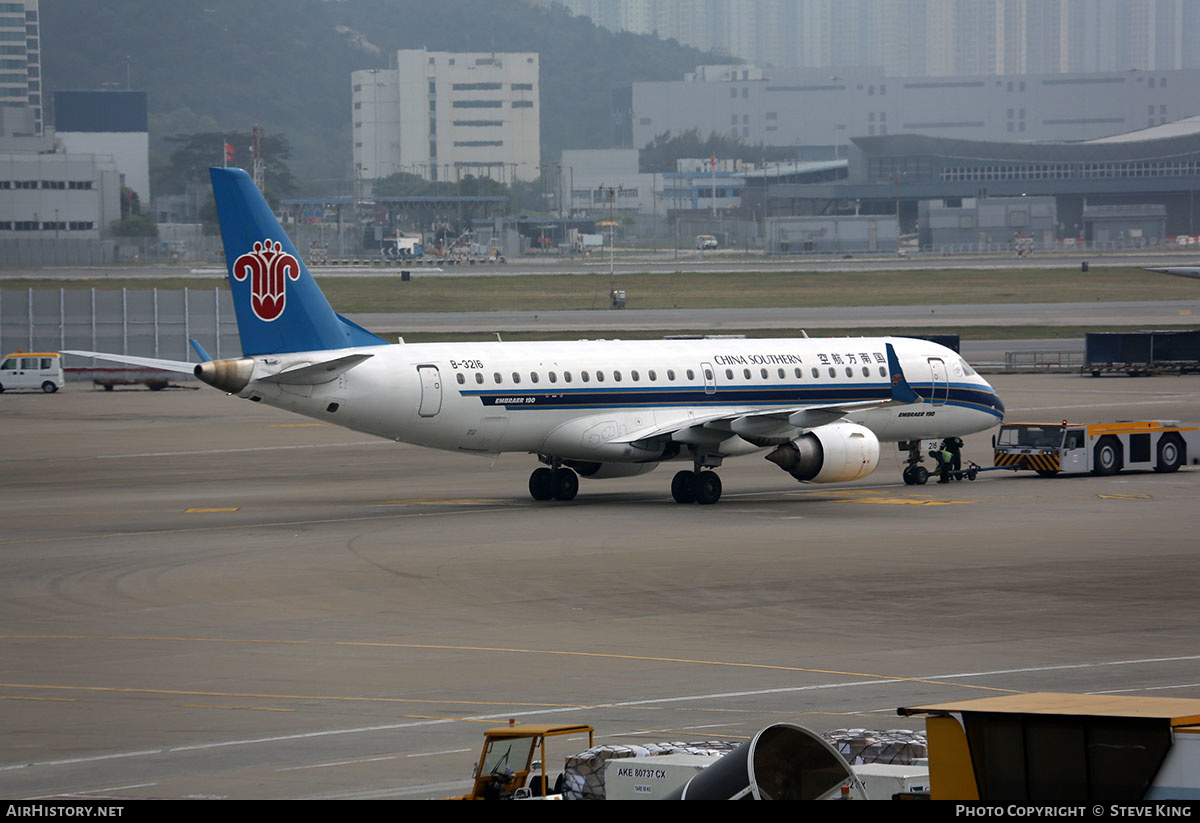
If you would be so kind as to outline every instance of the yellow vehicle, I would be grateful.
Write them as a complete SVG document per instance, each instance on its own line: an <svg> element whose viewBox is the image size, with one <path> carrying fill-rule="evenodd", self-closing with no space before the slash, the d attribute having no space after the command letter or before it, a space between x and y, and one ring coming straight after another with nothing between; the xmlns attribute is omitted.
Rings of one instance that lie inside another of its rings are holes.
<svg viewBox="0 0 1200 823"><path fill-rule="evenodd" d="M553 725L511 724L507 726L488 729L485 733L485 741L474 775L474 784L470 793L459 798L466 800L511 799L522 797L545 797L554 793L554 783L549 781L546 772L546 740L552 737L587 734L589 750L594 744L594 728L585 724ZM538 771L531 778L530 771Z"/></svg>
<svg viewBox="0 0 1200 823"><path fill-rule="evenodd" d="M1093 424L1071 423L1064 420L1059 423L1004 423L993 441L995 467L1034 470L1041 476L1090 473L1098 475L1111 475L1126 469L1172 472L1189 463L1200 463L1200 432L1195 426L1183 427L1176 421L1125 421Z"/></svg>
<svg viewBox="0 0 1200 823"><path fill-rule="evenodd" d="M899 708L900 716L924 715L928 741L931 800L1002 802L1130 802L1194 799L1200 795L1200 700L1109 695L1029 693Z"/></svg>
<svg viewBox="0 0 1200 823"><path fill-rule="evenodd" d="M0 392L9 389L40 389L46 393L53 393L64 386L65 382L60 352L17 352L6 356L0 363Z"/></svg>

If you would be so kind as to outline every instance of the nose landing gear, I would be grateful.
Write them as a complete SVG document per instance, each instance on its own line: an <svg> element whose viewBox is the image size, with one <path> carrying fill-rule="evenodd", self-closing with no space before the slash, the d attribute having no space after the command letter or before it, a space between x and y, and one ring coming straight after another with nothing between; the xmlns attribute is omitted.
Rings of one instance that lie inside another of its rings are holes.
<svg viewBox="0 0 1200 823"><path fill-rule="evenodd" d="M908 451L907 464L902 473L902 479L906 485L924 485L929 479L929 470L921 464L923 457L920 439L911 441L900 441L898 445L900 449Z"/></svg>

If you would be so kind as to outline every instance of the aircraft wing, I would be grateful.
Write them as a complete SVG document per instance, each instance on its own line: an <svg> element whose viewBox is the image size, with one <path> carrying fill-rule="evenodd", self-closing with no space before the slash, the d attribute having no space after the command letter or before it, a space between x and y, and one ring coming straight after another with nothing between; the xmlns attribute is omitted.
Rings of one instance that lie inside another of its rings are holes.
<svg viewBox="0 0 1200 823"><path fill-rule="evenodd" d="M922 402L922 398L914 392L905 379L891 343L886 346L892 385L891 397L873 400L815 405L801 405L763 410L725 411L705 416L689 417L632 432L611 442L627 443L667 436L681 442L692 442L709 439L716 435L722 438L735 434L765 437L787 437L796 435L805 430L832 423L851 413Z"/></svg>
<svg viewBox="0 0 1200 823"><path fill-rule="evenodd" d="M88 357L137 366L153 368L179 373L193 374L197 364L184 361L181 361L88 351L71 350L60 352L65 354Z"/></svg>

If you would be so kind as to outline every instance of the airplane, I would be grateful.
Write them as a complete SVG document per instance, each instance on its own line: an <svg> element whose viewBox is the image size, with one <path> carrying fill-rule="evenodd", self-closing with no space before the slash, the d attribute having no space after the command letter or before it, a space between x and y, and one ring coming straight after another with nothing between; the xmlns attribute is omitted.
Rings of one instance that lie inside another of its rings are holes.
<svg viewBox="0 0 1200 823"><path fill-rule="evenodd" d="M822 483L854 480L869 475L878 465L881 442L896 442L909 451L905 483L923 483L920 440L977 433L1001 422L1005 407L993 388L954 351L931 342L908 338L608 340L391 344L334 312L250 177L239 168L210 169L243 352L242 357L214 360L193 340L201 363L82 351L66 352L189 374L224 392L397 442L492 457L508 451L535 455L542 465L529 475L529 492L534 500L574 500L581 479L636 476L673 461L692 465L675 473L670 488L676 503L714 504L722 495L722 482L715 470L728 458L759 452L799 481Z"/></svg>

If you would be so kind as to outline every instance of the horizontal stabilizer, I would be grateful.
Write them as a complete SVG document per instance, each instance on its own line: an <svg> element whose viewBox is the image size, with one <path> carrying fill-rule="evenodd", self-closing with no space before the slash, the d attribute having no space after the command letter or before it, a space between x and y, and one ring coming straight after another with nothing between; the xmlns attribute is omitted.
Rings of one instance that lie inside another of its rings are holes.
<svg viewBox="0 0 1200 823"><path fill-rule="evenodd" d="M151 368L192 375L197 364L184 361L180 361L107 353L73 350L75 351L63 351L62 354L96 358L140 367Z"/></svg>
<svg viewBox="0 0 1200 823"><path fill-rule="evenodd" d="M320 363L305 365L288 369L270 376L259 378L260 382L268 382L292 385L315 385L330 382L343 373L372 357L372 354L353 354Z"/></svg>
<svg viewBox="0 0 1200 823"><path fill-rule="evenodd" d="M189 342L198 355L201 359L201 362L207 362L213 360L213 359L198 341L193 338L189 338Z"/></svg>

